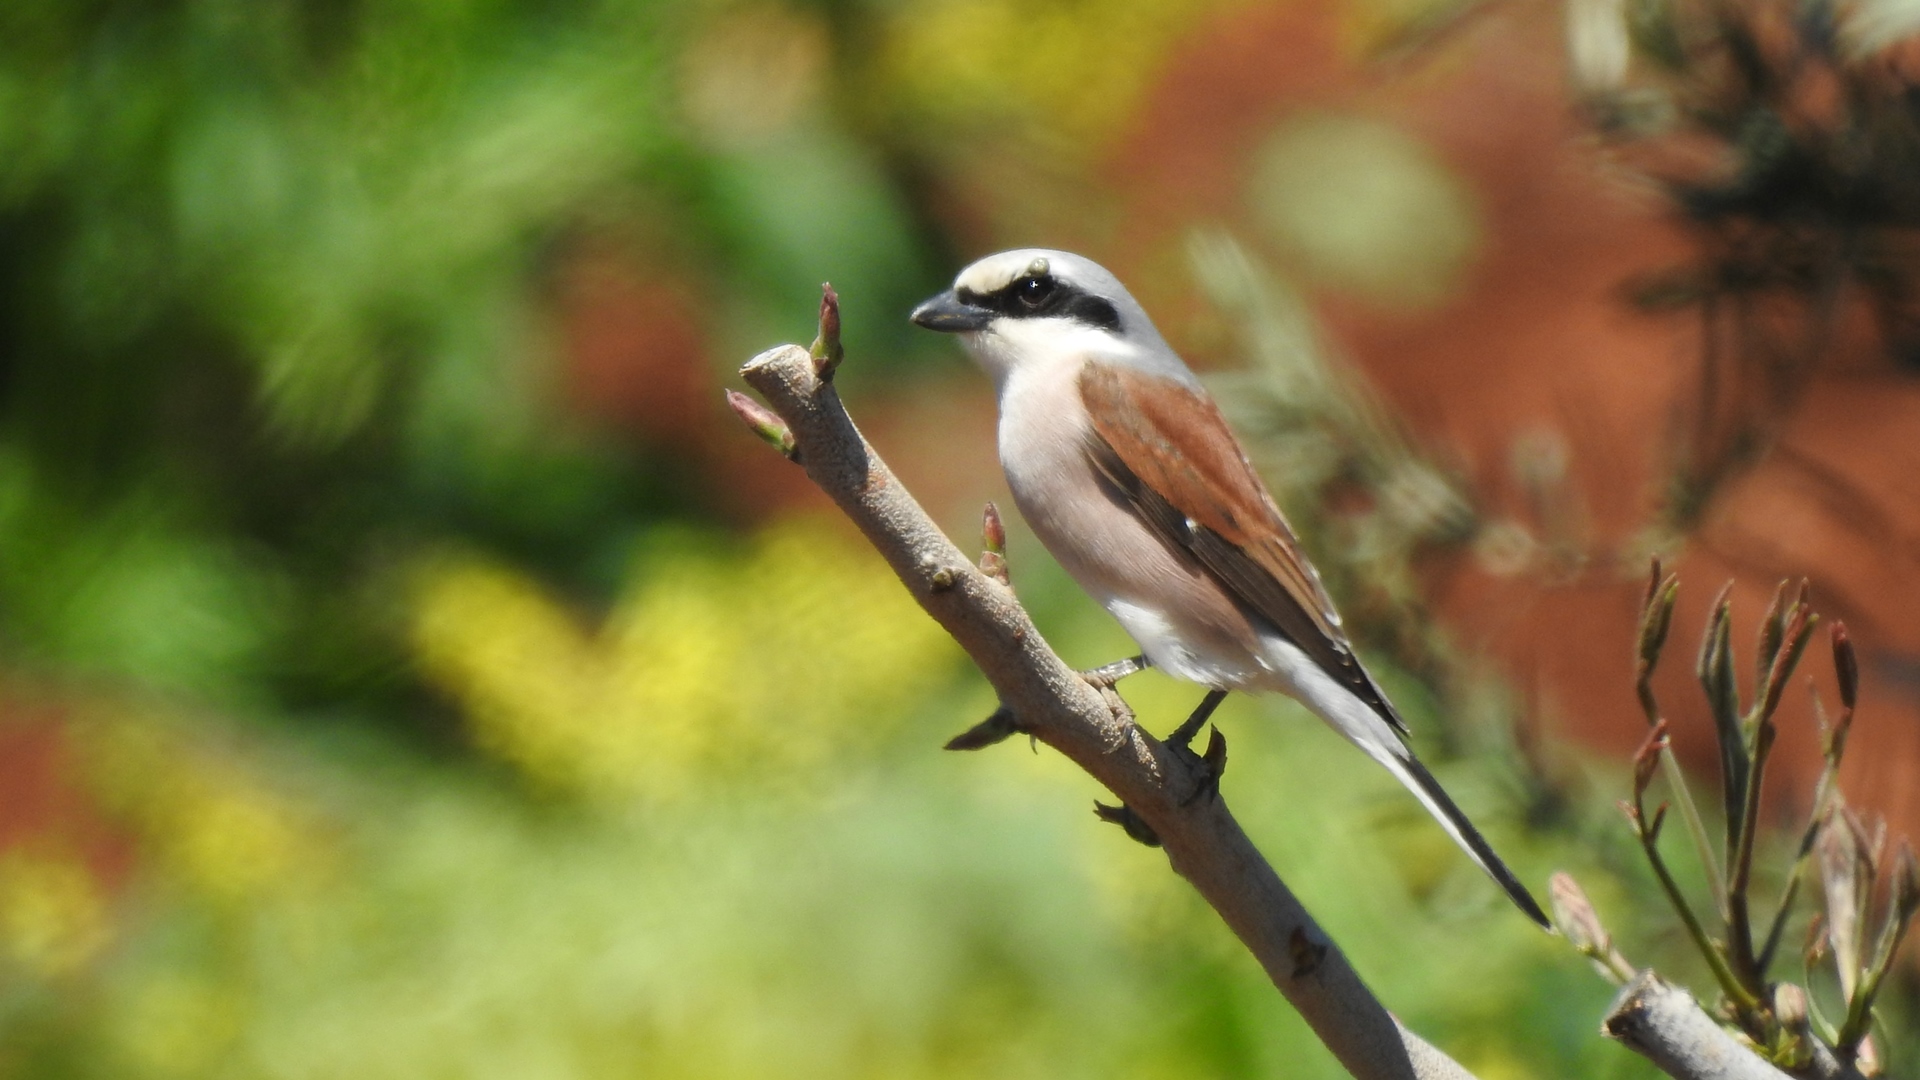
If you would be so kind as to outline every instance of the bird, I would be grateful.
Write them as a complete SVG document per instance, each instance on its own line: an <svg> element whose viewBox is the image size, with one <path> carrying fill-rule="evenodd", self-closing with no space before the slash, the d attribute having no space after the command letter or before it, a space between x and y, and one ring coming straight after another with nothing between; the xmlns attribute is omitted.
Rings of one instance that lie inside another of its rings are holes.
<svg viewBox="0 0 1920 1080"><path fill-rule="evenodd" d="M1409 748L1407 724L1356 654L1323 582L1211 396L1115 275L1091 260L1065 251L1029 247L985 256L962 269L949 289L916 306L909 318L920 328L954 334L996 385L998 454L1015 504L1033 533L1073 579L1115 618L1141 649L1141 657L1102 669L1112 678L1149 665L1208 689L1200 707L1167 740L1182 751L1229 692L1281 693L1303 704L1396 777L1531 921L1551 929L1542 908Z"/></svg>

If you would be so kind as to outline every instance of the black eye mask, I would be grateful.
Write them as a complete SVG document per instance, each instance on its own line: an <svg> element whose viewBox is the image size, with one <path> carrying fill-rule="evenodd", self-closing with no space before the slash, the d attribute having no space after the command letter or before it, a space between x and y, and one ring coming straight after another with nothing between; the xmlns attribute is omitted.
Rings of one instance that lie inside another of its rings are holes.
<svg viewBox="0 0 1920 1080"><path fill-rule="evenodd" d="M1121 328L1120 316L1112 303L1047 273L1024 275L1002 288L984 295L963 289L957 293L962 302L988 309L1009 318L1066 318L1097 328L1117 333Z"/></svg>

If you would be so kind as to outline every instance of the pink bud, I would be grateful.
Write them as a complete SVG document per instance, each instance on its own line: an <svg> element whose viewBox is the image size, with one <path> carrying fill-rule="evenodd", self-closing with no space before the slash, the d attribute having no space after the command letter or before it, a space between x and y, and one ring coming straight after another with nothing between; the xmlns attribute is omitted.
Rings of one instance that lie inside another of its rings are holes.
<svg viewBox="0 0 1920 1080"><path fill-rule="evenodd" d="M985 551L1005 555L1006 535L1004 524L996 505L990 501L985 504L983 512L983 543Z"/></svg>
<svg viewBox="0 0 1920 1080"><path fill-rule="evenodd" d="M791 430L781 418L763 405L748 396L729 389L726 393L727 402L733 411L751 431L774 447L791 460L797 460L798 454L795 438Z"/></svg>
<svg viewBox="0 0 1920 1080"><path fill-rule="evenodd" d="M823 294L820 309L818 335L810 350L816 376L824 382L830 382L835 371L845 356L841 340L841 321L838 295L829 283L822 283Z"/></svg>

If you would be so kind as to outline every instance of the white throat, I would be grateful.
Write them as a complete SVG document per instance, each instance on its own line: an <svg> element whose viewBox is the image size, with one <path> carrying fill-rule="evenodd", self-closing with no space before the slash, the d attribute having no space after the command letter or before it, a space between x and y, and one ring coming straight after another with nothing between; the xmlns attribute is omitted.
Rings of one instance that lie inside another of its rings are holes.
<svg viewBox="0 0 1920 1080"><path fill-rule="evenodd" d="M1106 330L1067 318L1018 319L1001 317L982 330L959 334L964 346L993 380L1004 404L1010 375L1025 369L1053 370L1067 364L1076 369L1089 359L1120 360L1138 355L1137 347Z"/></svg>

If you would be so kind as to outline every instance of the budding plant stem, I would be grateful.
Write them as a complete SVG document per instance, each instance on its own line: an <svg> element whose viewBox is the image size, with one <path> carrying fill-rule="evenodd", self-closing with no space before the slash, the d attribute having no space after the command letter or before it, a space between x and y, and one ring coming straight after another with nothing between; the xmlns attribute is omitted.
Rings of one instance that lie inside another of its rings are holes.
<svg viewBox="0 0 1920 1080"><path fill-rule="evenodd" d="M1729 910L1729 898L1718 860L1714 853L1712 841L1691 794L1683 773L1670 748L1662 748L1660 761L1662 772L1703 869L1718 912L1725 918Z"/></svg>
<svg viewBox="0 0 1920 1080"><path fill-rule="evenodd" d="M1636 692L1650 730L1659 730L1663 721L1651 680L1670 628L1679 586L1678 576L1664 572L1659 560L1655 558L1643 606L1636 671ZM1681 769L1669 746L1663 744L1659 750L1660 768L1709 883L1718 912L1725 916L1728 906L1724 883L1711 840Z"/></svg>
<svg viewBox="0 0 1920 1080"><path fill-rule="evenodd" d="M1676 912L1696 947L1708 964L1723 992L1742 1015L1751 1015L1759 1006L1759 1000L1745 988L1729 966L1719 946L1709 936L1666 866L1657 848L1658 829L1647 825L1644 816L1636 815L1636 829L1642 848L1669 902Z"/></svg>
<svg viewBox="0 0 1920 1080"><path fill-rule="evenodd" d="M1764 970L1757 964L1754 950L1748 897L1761 787L1761 781L1774 738L1774 728L1769 719L1762 717L1757 731L1734 860L1730 866L1727 890L1728 904L1728 944L1733 966L1745 986L1757 994L1764 990Z"/></svg>

